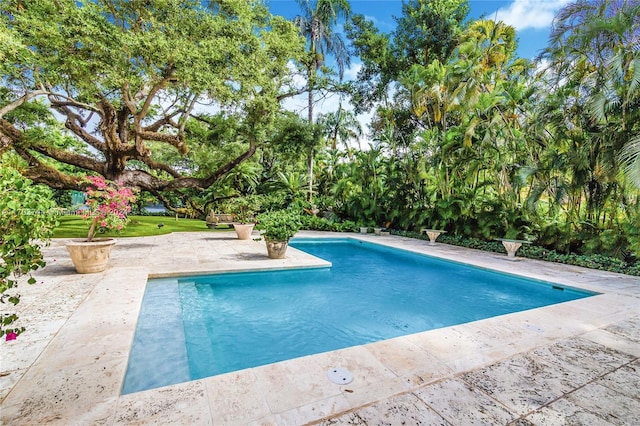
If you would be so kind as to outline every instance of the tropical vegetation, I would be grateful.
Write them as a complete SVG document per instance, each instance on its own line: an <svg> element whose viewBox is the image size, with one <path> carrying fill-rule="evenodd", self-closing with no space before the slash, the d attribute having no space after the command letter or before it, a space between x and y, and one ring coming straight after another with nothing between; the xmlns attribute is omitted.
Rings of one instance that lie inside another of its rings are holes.
<svg viewBox="0 0 640 426"><path fill-rule="evenodd" d="M257 228L262 231L261 233L267 240L274 241L288 241L301 229L301 223L299 218L300 214L296 211L284 210L275 210L277 211L264 212L257 216Z"/></svg>
<svg viewBox="0 0 640 426"><path fill-rule="evenodd" d="M0 303L15 306L20 302L21 296L17 289L21 277L28 276L27 283L32 285L37 281L30 273L45 266L42 250L43 246L47 245L57 218L51 211L55 206L50 189L42 185L34 185L15 170L0 165ZM4 336L6 340L13 340L26 329L24 325L16 326L15 322L20 318L16 313L3 308L0 312L0 337Z"/></svg>
<svg viewBox="0 0 640 426"><path fill-rule="evenodd" d="M489 242L498 237L530 239L541 252L567 256L602 255L633 267L640 252L640 4L630 1L580 0L567 4L556 16L548 46L535 61L518 57L515 28L490 19L470 20L468 0L406 0L393 32L383 32L366 16L352 14L347 0L299 0L300 15L291 21L272 15L262 2L172 0L147 2L46 0L35 2L9 1L0 3L0 153L2 161L36 183L49 185L62 206L69 190L86 190L79 176L94 175L140 190L138 203L159 201L173 214L203 218L212 210L223 214L232 199L259 196L259 211L300 210L304 226L320 229L350 230L374 225L411 233L425 227L448 230L446 238ZM306 107L302 116L286 109L286 102L300 96ZM340 101L335 111L320 111L317 103L331 95ZM344 81L345 71L355 57L362 64L355 79ZM359 123L359 113L371 115L370 123Z"/></svg>

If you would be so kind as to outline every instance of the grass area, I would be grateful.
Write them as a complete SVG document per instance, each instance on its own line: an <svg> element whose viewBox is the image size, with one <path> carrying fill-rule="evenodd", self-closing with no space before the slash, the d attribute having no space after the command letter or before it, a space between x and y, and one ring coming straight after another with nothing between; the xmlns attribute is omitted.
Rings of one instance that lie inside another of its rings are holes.
<svg viewBox="0 0 640 426"><path fill-rule="evenodd" d="M123 231L117 233L113 232L97 233L96 237L102 236L117 237L129 237L148 236L168 234L172 232L185 232L208 231L204 220L178 218L177 220L173 217L151 216L129 216L130 221ZM54 238L81 238L86 237L90 225L79 216L68 215L60 217L58 226L54 232ZM226 231L223 227L215 231Z"/></svg>

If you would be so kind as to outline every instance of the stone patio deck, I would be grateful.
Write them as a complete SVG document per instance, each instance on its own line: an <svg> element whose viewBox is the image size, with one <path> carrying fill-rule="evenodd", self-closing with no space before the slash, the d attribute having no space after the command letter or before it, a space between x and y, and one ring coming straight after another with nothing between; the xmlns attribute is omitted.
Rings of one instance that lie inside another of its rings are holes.
<svg viewBox="0 0 640 426"><path fill-rule="evenodd" d="M78 275L73 270L62 240L55 240L46 251L48 266L36 274L36 286L21 285L22 300L17 308L29 329L15 341L0 343L0 391L2 424L13 425L47 423L65 425L105 424L292 425L318 423L326 425L423 424L605 425L640 424L640 278L526 259L507 260L507 256L405 238L349 234L353 237L440 257L602 293L598 296L282 362L132 394L120 394L147 276L164 276L225 271L324 266L326 262L291 248L285 261L268 260L263 242L236 240L232 233L206 232L200 233L175 233L166 236L118 239L108 270L100 274ZM338 364L354 373L354 382L342 387L326 380L326 370ZM303 232L300 236L332 236L336 234Z"/></svg>

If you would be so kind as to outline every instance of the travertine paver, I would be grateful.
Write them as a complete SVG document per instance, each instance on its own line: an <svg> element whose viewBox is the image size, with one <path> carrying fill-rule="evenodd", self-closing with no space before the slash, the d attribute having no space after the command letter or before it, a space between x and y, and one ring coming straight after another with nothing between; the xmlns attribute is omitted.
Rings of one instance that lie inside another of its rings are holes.
<svg viewBox="0 0 640 426"><path fill-rule="evenodd" d="M640 400L640 367L632 364L628 364L601 378L597 383L630 397Z"/></svg>
<svg viewBox="0 0 640 426"><path fill-rule="evenodd" d="M558 342L531 352L534 357L541 359L552 365L554 370L565 376L570 377L578 384L585 384L598 377L632 361L634 357L591 341L579 338L574 338Z"/></svg>
<svg viewBox="0 0 640 426"><path fill-rule="evenodd" d="M355 412L362 424L395 425L401 424L414 425L451 425L446 420L413 394L405 394L390 398L360 409Z"/></svg>
<svg viewBox="0 0 640 426"><path fill-rule="evenodd" d="M548 424L554 421L565 421L570 424L597 425L601 423L619 425L635 425L640 424L640 400L631 398L624 394L612 390L597 383L593 383L577 390L564 398L544 408L538 413L531 415L530 419L537 424Z"/></svg>
<svg viewBox="0 0 640 426"><path fill-rule="evenodd" d="M519 416L508 409L478 389L461 379L452 379L419 389L415 394L446 419L454 425L471 424L506 424L515 419Z"/></svg>
<svg viewBox="0 0 640 426"><path fill-rule="evenodd" d="M639 424L640 352L640 278L524 259L509 262L506 256L398 237L357 235L351 237L444 258L599 292L597 296L364 345L126 395L120 393L147 276L193 275L210 272L300 267L324 267L328 263L291 248L286 260L268 260L263 242L236 240L231 233L205 232L119 240L107 271L98 274L76 275L66 253L63 240L56 240L45 252L49 265L35 276L41 284L20 287L23 297L18 313L30 322L28 331L12 342L0 342L0 381L1 417L2 424L109 424L297 425L311 423L368 425L391 424L505 424L525 426L555 424ZM339 386L327 381L326 370L340 365L354 374L354 382ZM306 233L302 236L337 236L329 233Z"/></svg>
<svg viewBox="0 0 640 426"><path fill-rule="evenodd" d="M179 384L168 387L121 396L119 401L115 424L145 424L168 425L177 424L192 425L212 425L213 421L210 414L206 396L206 387L202 380Z"/></svg>
<svg viewBox="0 0 640 426"><path fill-rule="evenodd" d="M625 425L640 424L640 360L636 357L581 338L570 338L505 360L482 369L464 374L459 378L446 380L422 387L415 391L394 397L393 415L409 424L433 424L414 421L421 413L426 416L439 415L432 422L436 424L446 421L452 424L551 425ZM323 425L357 424L361 425L396 424L385 420L391 416L388 406L380 403L323 421ZM630 339L636 339L637 317L611 326ZM427 406L415 404L412 394L419 397Z"/></svg>
<svg viewBox="0 0 640 426"><path fill-rule="evenodd" d="M519 415L523 415L560 397L564 394L583 384L578 378L563 374L554 368L553 364L543 361L527 353L500 362L480 370L467 373L462 376L465 381L480 389Z"/></svg>

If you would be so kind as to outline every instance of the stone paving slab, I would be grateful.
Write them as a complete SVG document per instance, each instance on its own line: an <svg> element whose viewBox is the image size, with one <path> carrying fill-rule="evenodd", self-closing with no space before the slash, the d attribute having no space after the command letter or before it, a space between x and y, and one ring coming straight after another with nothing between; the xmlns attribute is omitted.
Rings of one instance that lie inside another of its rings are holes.
<svg viewBox="0 0 640 426"><path fill-rule="evenodd" d="M507 424L519 416L475 387L459 378L447 380L432 385L424 387L415 392L418 397L450 423L455 425L468 424Z"/></svg>
<svg viewBox="0 0 640 426"><path fill-rule="evenodd" d="M513 357L479 370L467 373L455 378L424 386L413 392L398 395L387 400L323 421L321 425L362 425L389 424L520 425L627 425L640 424L640 369L638 359L612 350L604 346L588 343L579 338L572 338L539 349L531 353ZM572 375L582 368L589 373ZM414 396L425 403L416 405ZM430 420L423 423L421 415ZM566 371L571 366L574 371Z"/></svg>
<svg viewBox="0 0 640 426"><path fill-rule="evenodd" d="M107 272L87 275L76 274L64 249L64 240L57 240L44 252L49 266L36 274L38 285L21 285L22 300L18 314L29 319L28 331L12 342L0 342L0 404L2 424L106 424L217 424L228 425L372 424L638 424L640 352L640 278L525 259L510 260L501 255L405 238L349 234L354 238L602 293L593 297L287 361L132 394L119 395L147 278L229 271L328 266L327 262L291 248L286 260L268 260L263 242L235 240L232 232L200 232L118 240ZM351 370L355 378L349 385L334 385L326 380L326 370L339 364ZM311 237L346 236L342 234L306 232L299 235Z"/></svg>

